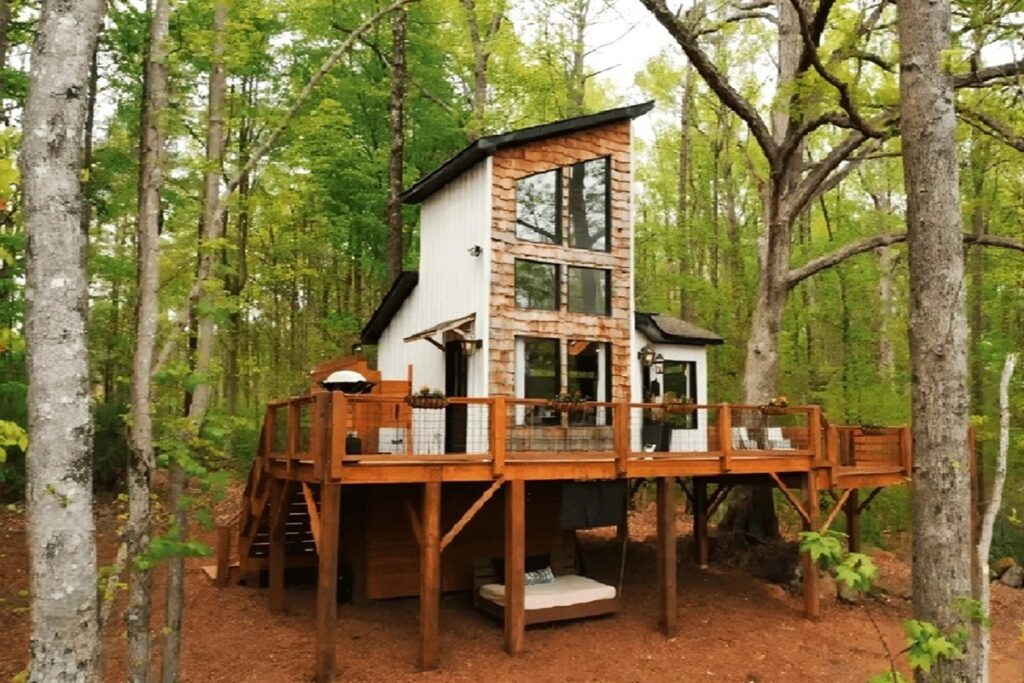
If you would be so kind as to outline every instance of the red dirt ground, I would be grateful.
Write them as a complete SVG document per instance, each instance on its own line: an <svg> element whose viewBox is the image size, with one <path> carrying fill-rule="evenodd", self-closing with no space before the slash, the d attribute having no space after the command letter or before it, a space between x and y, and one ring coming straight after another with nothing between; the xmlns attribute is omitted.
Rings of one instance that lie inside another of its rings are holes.
<svg viewBox="0 0 1024 683"><path fill-rule="evenodd" d="M439 672L416 673L417 599L404 599L340 606L337 634L339 681L614 681L859 682L888 669L884 651L863 607L840 605L826 587L821 620L812 623L801 615L802 599L721 564L702 571L690 561L689 538L680 544L679 636L667 640L656 631L655 578L652 516L649 512L633 515L622 611L613 617L529 628L524 655L513 658L503 654L501 626L471 609L467 595L445 595L441 603L442 663ZM200 569L210 560L190 560L183 658L183 681L300 682L313 678L314 592L312 584L290 586L288 614L271 614L265 592L241 587L216 590ZM0 511L0 635L0 681L5 681L25 667L29 635L27 555L22 512ZM993 586L994 683L1024 682L1024 652L1019 625L1024 621L1024 592ZM876 555L888 601L871 600L869 605L891 649L898 652L904 645L899 623L910 617L909 572L906 563L881 551ZM593 577L617 583L619 546L608 538L595 533L584 539L584 558ZM117 608L105 633L106 677L108 681L124 680L124 636ZM105 508L100 517L101 561L108 561L114 550L115 515ZM689 519L679 518L680 532L688 532ZM157 591L162 590L163 576L157 576Z"/></svg>

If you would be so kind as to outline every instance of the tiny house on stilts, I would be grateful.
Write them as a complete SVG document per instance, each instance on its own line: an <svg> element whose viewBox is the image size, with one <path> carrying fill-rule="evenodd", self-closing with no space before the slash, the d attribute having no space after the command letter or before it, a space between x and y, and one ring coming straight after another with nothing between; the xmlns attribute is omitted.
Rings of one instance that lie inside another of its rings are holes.
<svg viewBox="0 0 1024 683"><path fill-rule="evenodd" d="M617 589L576 576L575 528L623 523L626 484L633 479L657 480L658 623L666 634L676 630L675 484L685 478L694 513L697 561L708 563L708 520L736 484L767 483L778 487L809 529L825 529L844 511L856 546L858 515L882 487L900 484L910 476L910 442L907 427L874 430L828 425L817 406L767 407L708 403L706 348L724 340L685 320L634 309L631 121L653 108L646 103L479 139L404 192L405 202L421 205L420 268L397 278L362 332L363 344L377 346L376 369L359 356L335 360L314 370L309 394L268 403L262 438L235 523L220 529L216 580L223 585L268 576L272 606L284 607L286 568L317 566L317 680L333 679L339 572L354 600L420 596L418 663L424 670L439 666L439 598L442 591L473 591L476 603L502 619L508 653L521 651L528 622L613 612ZM339 370L357 371L373 385L368 394L325 390L320 383ZM805 571L806 613L818 614L817 572ZM831 511L821 519L818 493L832 491Z"/></svg>

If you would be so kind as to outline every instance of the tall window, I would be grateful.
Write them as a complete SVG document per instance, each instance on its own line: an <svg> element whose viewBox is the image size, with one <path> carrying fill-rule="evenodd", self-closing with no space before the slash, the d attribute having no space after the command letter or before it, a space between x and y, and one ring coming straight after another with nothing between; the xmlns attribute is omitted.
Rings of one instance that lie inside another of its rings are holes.
<svg viewBox="0 0 1024 683"><path fill-rule="evenodd" d="M569 182L569 245L574 248L606 251L609 247L608 231L609 219L609 179L610 157L605 157L577 163L571 167Z"/></svg>
<svg viewBox="0 0 1024 683"><path fill-rule="evenodd" d="M605 343L580 340L568 340L567 345L568 390L572 395L577 393L586 401L606 402L610 400L611 391L610 382L610 361L609 344ZM588 425L600 425L609 424L606 413L608 408L595 408L570 415L572 424Z"/></svg>
<svg viewBox="0 0 1024 683"><path fill-rule="evenodd" d="M523 308L550 310L557 310L559 306L559 267L555 264L537 262L517 259L515 263L515 287L516 307Z"/></svg>
<svg viewBox="0 0 1024 683"><path fill-rule="evenodd" d="M561 381L560 342L556 339L530 338L523 338L523 359L522 374L523 378L522 393L523 398L551 398L559 394L561 389Z"/></svg>
<svg viewBox="0 0 1024 683"><path fill-rule="evenodd" d="M568 308L569 312L586 313L600 315L610 315L609 285L610 271L602 269L569 266L568 271Z"/></svg>
<svg viewBox="0 0 1024 683"><path fill-rule="evenodd" d="M520 240L550 244L561 244L561 184L561 170L554 170L529 176L518 180L516 184L516 234Z"/></svg>

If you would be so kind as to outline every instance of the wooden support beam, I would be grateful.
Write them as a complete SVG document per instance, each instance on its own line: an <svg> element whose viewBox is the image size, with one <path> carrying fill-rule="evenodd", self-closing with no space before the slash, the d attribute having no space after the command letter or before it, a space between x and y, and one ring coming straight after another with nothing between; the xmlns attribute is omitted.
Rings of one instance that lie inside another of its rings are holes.
<svg viewBox="0 0 1024 683"><path fill-rule="evenodd" d="M858 510L858 515L866 510L873 501L878 494L885 488L880 486L874 488L868 495L866 499L859 505Z"/></svg>
<svg viewBox="0 0 1024 683"><path fill-rule="evenodd" d="M345 444L349 423L349 402L341 392L331 392L331 408L329 450L325 455L325 462L323 468L325 479L337 480L341 478Z"/></svg>
<svg viewBox="0 0 1024 683"><path fill-rule="evenodd" d="M232 525L217 525L217 546L216 550L217 570L215 585L219 587L224 587L228 585L229 579L232 530Z"/></svg>
<svg viewBox="0 0 1024 683"><path fill-rule="evenodd" d="M820 595L818 569L809 552L804 554L803 561L804 591L805 613L808 618L817 619L820 615ZM806 510L804 526L804 531L816 530L819 514L819 506L816 474L813 469L805 474L805 502Z"/></svg>
<svg viewBox="0 0 1024 683"><path fill-rule="evenodd" d="M631 409L629 403L616 403L611 409L612 415L613 441L617 475L621 477L626 475L628 468L628 460L631 449L630 426L630 413Z"/></svg>
<svg viewBox="0 0 1024 683"><path fill-rule="evenodd" d="M834 503L832 509L826 518L825 522L820 525L819 532L824 533L830 528L836 517L843 508L853 489L844 489L843 493L840 496Z"/></svg>
<svg viewBox="0 0 1024 683"><path fill-rule="evenodd" d="M712 495L708 506L707 517L709 519L713 516L718 507L723 503L734 486L733 484L719 484Z"/></svg>
<svg viewBox="0 0 1024 683"><path fill-rule="evenodd" d="M673 492L672 478L660 476L657 480L657 569L659 593L658 599L659 611L659 627L664 635L671 637L677 632L677 578L675 514L676 508Z"/></svg>
<svg viewBox="0 0 1024 683"><path fill-rule="evenodd" d="M721 404L718 410L717 423L721 454L722 452L721 469L722 472L729 472L732 468L732 420L731 407L727 404Z"/></svg>
<svg viewBox="0 0 1024 683"><path fill-rule="evenodd" d="M769 476L772 478L776 485L803 520L805 525L810 523L810 516L791 491L784 483L776 473L770 471ZM813 470L808 473L809 478L813 476Z"/></svg>
<svg viewBox="0 0 1024 683"><path fill-rule="evenodd" d="M271 483L269 538L269 595L271 611L282 613L285 609L285 574L286 564L285 525L288 515L289 500L291 491L288 481L280 479L273 479Z"/></svg>
<svg viewBox="0 0 1024 683"><path fill-rule="evenodd" d="M505 397L494 397L490 407L490 449L492 460L492 477L497 478L503 477L505 464L507 435L507 406Z"/></svg>
<svg viewBox="0 0 1024 683"><path fill-rule="evenodd" d="M675 480L684 494L689 503L692 509L694 505L694 494L691 492L690 488L686 486L685 479L682 477L675 477Z"/></svg>
<svg viewBox="0 0 1024 683"><path fill-rule="evenodd" d="M444 536L441 541L440 550L443 551L475 516L504 483L505 479L498 479L486 490L483 493L452 527Z"/></svg>
<svg viewBox="0 0 1024 683"><path fill-rule="evenodd" d="M441 519L441 481L431 481L424 484L422 503L422 531L420 581L420 645L418 666L421 671L434 670L439 666L439 606L441 587L441 557L442 545L440 529Z"/></svg>
<svg viewBox="0 0 1024 683"><path fill-rule="evenodd" d="M411 530L416 540L418 545L422 547L423 543L423 532L421 522L413 504L407 499L404 504L409 521Z"/></svg>
<svg viewBox="0 0 1024 683"><path fill-rule="evenodd" d="M320 543L320 514L310 485L306 482L302 482L302 491L306 507L315 548L319 553Z"/></svg>
<svg viewBox="0 0 1024 683"><path fill-rule="evenodd" d="M708 527L709 518L708 487L706 480L693 478L693 498L694 540L696 561L702 569L707 568L709 561L709 550Z"/></svg>
<svg viewBox="0 0 1024 683"><path fill-rule="evenodd" d="M848 551L852 553L861 551L861 536L860 519L859 490L855 489L851 489L845 507L847 527L848 543Z"/></svg>
<svg viewBox="0 0 1024 683"><path fill-rule="evenodd" d="M504 623L505 651L512 656L518 654L523 650L525 638L525 483L521 480L511 480L505 490L505 588Z"/></svg>
<svg viewBox="0 0 1024 683"><path fill-rule="evenodd" d="M316 683L333 683L335 676L336 648L335 639L335 631L337 612L337 597L341 485L324 482L321 489L321 534L316 605L317 624L316 645Z"/></svg>

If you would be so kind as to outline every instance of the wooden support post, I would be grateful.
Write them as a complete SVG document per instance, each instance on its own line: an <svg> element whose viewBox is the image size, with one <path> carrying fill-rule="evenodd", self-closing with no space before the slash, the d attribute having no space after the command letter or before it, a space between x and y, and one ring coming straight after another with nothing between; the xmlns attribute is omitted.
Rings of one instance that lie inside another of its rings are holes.
<svg viewBox="0 0 1024 683"><path fill-rule="evenodd" d="M505 397L493 397L490 407L490 446L492 461L492 477L497 478L503 477L506 452L507 435L507 406Z"/></svg>
<svg viewBox="0 0 1024 683"><path fill-rule="evenodd" d="M335 480L340 479L342 474L342 464L345 453L345 445L348 428L349 408L349 401L339 392L332 392L332 397L329 451L326 455L327 461L324 468L325 480L329 478Z"/></svg>
<svg viewBox="0 0 1024 683"><path fill-rule="evenodd" d="M275 612L283 612L285 608L285 569L286 565L285 524L288 514L288 481L275 478L271 482L269 525L269 594L271 610Z"/></svg>
<svg viewBox="0 0 1024 683"><path fill-rule="evenodd" d="M316 611L317 617L316 656L316 683L333 683L335 675L336 648L335 639L335 628L337 613L337 597L341 485L324 483L321 488L321 530Z"/></svg>
<svg viewBox="0 0 1024 683"><path fill-rule="evenodd" d="M439 605L441 584L441 481L429 481L424 484L421 515L422 523L422 533L420 579L420 646L418 668L423 671L436 669L439 664Z"/></svg>
<svg viewBox="0 0 1024 683"><path fill-rule="evenodd" d="M708 527L709 520L708 485L705 479L694 477L693 482L693 509L695 558L701 569L707 568L709 562Z"/></svg>
<svg viewBox="0 0 1024 683"><path fill-rule="evenodd" d="M825 435L822 429L821 410L819 406L812 406L808 414L808 427L810 443L810 447L813 453L813 460L812 465L817 466L826 464L825 449Z"/></svg>
<svg viewBox="0 0 1024 683"><path fill-rule="evenodd" d="M718 410L717 425L719 437L719 444L722 455L721 468L722 472L729 472L732 468L731 462L732 452L732 422L731 407L727 404L721 404Z"/></svg>
<svg viewBox="0 0 1024 683"><path fill-rule="evenodd" d="M505 649L508 654L515 655L523 651L525 635L525 482L521 480L512 480L505 486L505 596L504 617Z"/></svg>
<svg viewBox="0 0 1024 683"><path fill-rule="evenodd" d="M665 635L670 637L675 634L677 625L677 578L675 514L676 510L672 477L658 477L657 482L657 564L659 595L659 627Z"/></svg>
<svg viewBox="0 0 1024 683"><path fill-rule="evenodd" d="M217 567L217 571L215 584L219 587L224 587L228 585L229 581L231 544L232 534L232 525L217 525L217 546L216 551Z"/></svg>
<svg viewBox="0 0 1024 683"><path fill-rule="evenodd" d="M818 568L809 553L804 553L803 564L805 613L808 618L817 619L820 615L820 602ZM805 486L805 501L804 505L806 513L804 524L804 531L818 531L819 506L816 474L813 469L806 473Z"/></svg>
<svg viewBox="0 0 1024 683"><path fill-rule="evenodd" d="M845 504L848 541L848 551L852 553L861 551L860 505L859 500L859 491L853 488Z"/></svg>
<svg viewBox="0 0 1024 683"><path fill-rule="evenodd" d="M613 441L614 446L617 476L622 477L626 476L628 467L628 459L630 451L630 415L631 409L629 403L615 403L611 409L612 413Z"/></svg>

